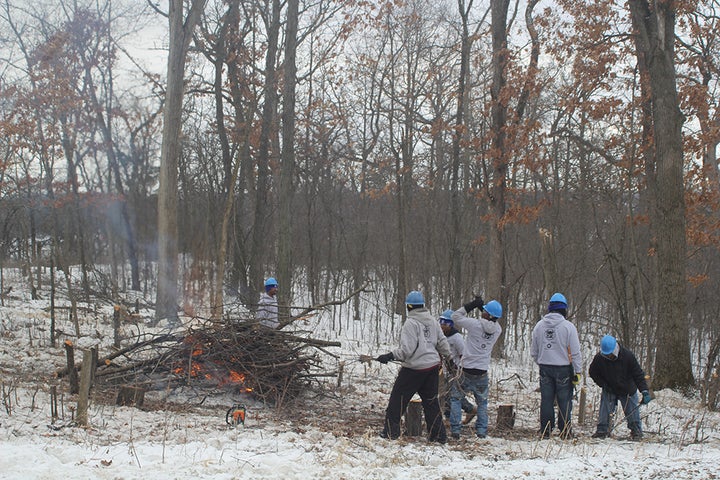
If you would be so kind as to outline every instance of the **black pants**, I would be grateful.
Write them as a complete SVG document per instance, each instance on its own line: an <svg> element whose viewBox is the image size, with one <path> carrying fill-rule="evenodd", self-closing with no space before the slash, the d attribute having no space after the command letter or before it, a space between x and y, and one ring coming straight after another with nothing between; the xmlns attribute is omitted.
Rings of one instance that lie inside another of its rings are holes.
<svg viewBox="0 0 720 480"><path fill-rule="evenodd" d="M399 372L392 389L385 417L383 435L393 439L400 437L400 421L412 397L417 393L421 399L430 441L446 441L446 431L442 418L438 396L439 367L428 370L419 371L403 367Z"/></svg>

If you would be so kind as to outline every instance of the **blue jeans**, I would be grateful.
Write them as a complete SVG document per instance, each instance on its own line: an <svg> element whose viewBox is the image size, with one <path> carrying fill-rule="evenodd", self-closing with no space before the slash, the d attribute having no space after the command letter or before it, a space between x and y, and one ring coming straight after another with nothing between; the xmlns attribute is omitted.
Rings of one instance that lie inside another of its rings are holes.
<svg viewBox="0 0 720 480"><path fill-rule="evenodd" d="M458 382L452 382L450 393L450 417L451 433L459 435L461 428L462 400L467 392L472 392L476 401L477 407L477 418L475 424L476 435L484 438L487 434L488 423L487 404L489 389L489 377L488 373L481 375L474 375L463 372Z"/></svg>
<svg viewBox="0 0 720 480"><path fill-rule="evenodd" d="M459 383L459 373L452 371L446 371L441 378L440 397L444 415L449 420L450 416L451 404L450 392L453 385ZM469 413L473 411L475 407L468 399L465 395L461 399L461 408L465 413Z"/></svg>
<svg viewBox="0 0 720 480"><path fill-rule="evenodd" d="M617 395L605 389L602 390L597 428L597 432L604 433L609 433L609 427L610 415L615 412L618 400L623 408L628 428L633 432L642 434L642 432L637 394L627 395Z"/></svg>
<svg viewBox="0 0 720 480"><path fill-rule="evenodd" d="M540 420L540 433L544 436L549 436L555 427L555 417L554 404L557 403L558 409L558 427L562 435L569 435L571 431L572 401L573 389L572 378L574 374L572 365L559 366L551 365L540 365L540 387L541 397Z"/></svg>

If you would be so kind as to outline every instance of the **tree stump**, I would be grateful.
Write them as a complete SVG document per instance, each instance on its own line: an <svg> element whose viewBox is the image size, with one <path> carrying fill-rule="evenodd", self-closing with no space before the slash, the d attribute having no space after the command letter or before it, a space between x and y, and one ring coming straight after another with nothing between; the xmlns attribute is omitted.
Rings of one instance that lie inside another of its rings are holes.
<svg viewBox="0 0 720 480"><path fill-rule="evenodd" d="M120 387L116 401L116 405L121 406L129 406L142 407L144 400L145 389L138 387L125 385Z"/></svg>
<svg viewBox="0 0 720 480"><path fill-rule="evenodd" d="M422 419L423 415L422 403L418 400L411 400L405 414L405 435L410 436L423 436L423 423Z"/></svg>
<svg viewBox="0 0 720 480"><path fill-rule="evenodd" d="M514 427L515 416L514 409L514 405L510 404L506 404L504 405L499 405L498 408L496 430L503 431L512 430Z"/></svg>

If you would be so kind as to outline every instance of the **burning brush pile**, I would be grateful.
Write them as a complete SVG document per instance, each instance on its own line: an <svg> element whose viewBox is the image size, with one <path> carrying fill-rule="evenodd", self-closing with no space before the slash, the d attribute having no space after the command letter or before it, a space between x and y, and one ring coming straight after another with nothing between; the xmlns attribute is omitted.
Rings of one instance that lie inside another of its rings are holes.
<svg viewBox="0 0 720 480"><path fill-rule="evenodd" d="M325 351L324 347L340 346L339 342L334 342L305 338L293 333L267 328L253 321L230 324L212 322L191 328L183 334L164 334L140 341L99 360L95 376L97 386L123 384L137 386L147 390L172 388L189 385L199 389L222 388L252 395L257 400L278 406L297 397L299 393L307 389L314 378L336 375L322 371L318 350Z"/></svg>

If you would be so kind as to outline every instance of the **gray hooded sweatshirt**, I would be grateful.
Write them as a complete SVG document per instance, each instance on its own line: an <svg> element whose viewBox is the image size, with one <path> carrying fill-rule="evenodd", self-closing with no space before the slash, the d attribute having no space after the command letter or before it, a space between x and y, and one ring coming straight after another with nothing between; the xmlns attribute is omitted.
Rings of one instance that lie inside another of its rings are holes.
<svg viewBox="0 0 720 480"><path fill-rule="evenodd" d="M468 317L464 306L452 312L452 319L456 327L463 328L467 333L464 350L462 358L462 367L467 369L488 370L490 365L492 349L502 331L502 327L496 322L483 318L476 318Z"/></svg>
<svg viewBox="0 0 720 480"><path fill-rule="evenodd" d="M451 354L448 342L439 324L426 308L418 308L408 312L407 318L401 330L399 347L392 352L395 359L401 361L401 366L415 370L425 370L440 364L440 354L447 356Z"/></svg>
<svg viewBox="0 0 720 480"><path fill-rule="evenodd" d="M278 306L277 297L268 295L265 291L261 295L258 309L256 317L260 324L275 329L280 325L278 318Z"/></svg>
<svg viewBox="0 0 720 480"><path fill-rule="evenodd" d="M549 365L562 366L572 364L575 373L582 373L582 361L578 334L575 326L559 313L551 312L544 316L535 326L532 333L531 356L538 365Z"/></svg>

